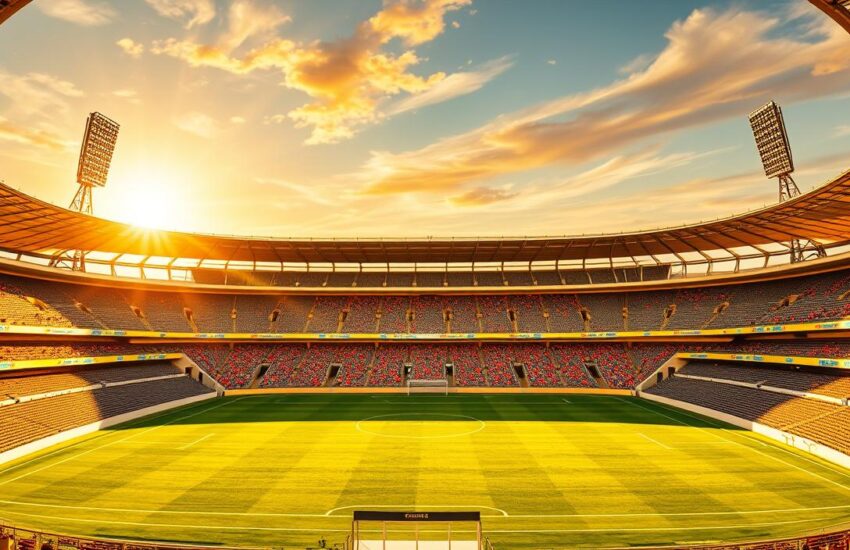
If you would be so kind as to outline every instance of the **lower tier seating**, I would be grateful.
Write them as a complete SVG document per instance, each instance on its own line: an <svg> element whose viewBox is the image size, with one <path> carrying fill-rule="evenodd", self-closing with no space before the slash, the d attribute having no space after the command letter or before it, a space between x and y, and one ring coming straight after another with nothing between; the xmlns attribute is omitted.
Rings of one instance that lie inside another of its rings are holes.
<svg viewBox="0 0 850 550"><path fill-rule="evenodd" d="M646 392L704 407L747 420L761 423L780 430L812 439L846 454L850 454L850 414L850 407L758 389L735 386L716 382L697 380L673 376L650 389Z"/></svg>
<svg viewBox="0 0 850 550"><path fill-rule="evenodd" d="M167 362L152 362L129 366L75 369L65 372L57 372L43 373L39 371L24 371L18 374L11 373L0 379L0 402L6 398L18 398L90 386L102 383L111 383L120 382L180 374L180 370Z"/></svg>
<svg viewBox="0 0 850 550"><path fill-rule="evenodd" d="M91 391L86 391L39 399L0 407L0 453L4 451L74 428L112 417L160 404L207 393L213 391L187 377L174 378L108 387Z"/></svg>

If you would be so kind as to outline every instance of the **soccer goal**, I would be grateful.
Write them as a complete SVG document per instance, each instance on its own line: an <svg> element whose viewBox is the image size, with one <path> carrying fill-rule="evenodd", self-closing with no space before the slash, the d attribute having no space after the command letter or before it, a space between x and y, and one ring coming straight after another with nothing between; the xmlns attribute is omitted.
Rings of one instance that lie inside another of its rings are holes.
<svg viewBox="0 0 850 550"><path fill-rule="evenodd" d="M407 384L407 394L408 396L416 394L438 394L447 396L448 392L448 379L408 379Z"/></svg>
<svg viewBox="0 0 850 550"><path fill-rule="evenodd" d="M482 535L480 512L422 512L366 511L356 510L353 515L350 550L484 550L489 547Z"/></svg>

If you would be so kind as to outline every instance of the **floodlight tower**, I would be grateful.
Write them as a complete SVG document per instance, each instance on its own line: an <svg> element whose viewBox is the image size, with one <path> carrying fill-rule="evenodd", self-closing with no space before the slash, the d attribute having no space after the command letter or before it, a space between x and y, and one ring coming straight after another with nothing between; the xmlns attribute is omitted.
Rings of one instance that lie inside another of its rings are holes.
<svg viewBox="0 0 850 550"><path fill-rule="evenodd" d="M89 215L93 214L92 192L94 187L105 187L120 127L116 122L97 112L92 112L88 117L78 163L77 177L78 189L69 207L70 210ZM53 259L50 265L68 267L74 270L85 270L85 252L78 250L64 252Z"/></svg>
<svg viewBox="0 0 850 550"><path fill-rule="evenodd" d="M92 190L94 186L102 187L106 185L109 170L117 139L119 128L118 124L100 113L94 111L88 118L79 158L77 176L78 190L69 208L75 211L91 215L93 213Z"/></svg>
<svg viewBox="0 0 850 550"><path fill-rule="evenodd" d="M773 100L749 114L749 120L765 173L768 178L777 178L779 186L779 203L783 202L800 195L800 191L792 176L794 169L792 154L781 108ZM789 244L790 259L793 264L811 257L823 257L825 253L821 245L809 240L793 239Z"/></svg>

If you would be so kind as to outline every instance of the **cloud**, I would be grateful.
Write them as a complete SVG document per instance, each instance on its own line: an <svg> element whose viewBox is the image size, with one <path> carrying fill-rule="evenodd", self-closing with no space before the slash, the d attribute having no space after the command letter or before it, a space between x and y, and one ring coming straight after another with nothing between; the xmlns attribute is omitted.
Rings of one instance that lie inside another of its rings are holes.
<svg viewBox="0 0 850 550"><path fill-rule="evenodd" d="M185 29L190 29L196 26L204 25L212 21L216 14L215 4L213 0L146 0L149 5L161 16L177 20L181 20L188 19L185 24Z"/></svg>
<svg viewBox="0 0 850 550"><path fill-rule="evenodd" d="M6 114L18 119L35 116L49 119L53 119L68 112L68 99L84 97L84 93L74 83L46 73L32 72L21 75L7 72L0 70L0 80L3 84L0 88L0 95L6 96L11 102Z"/></svg>
<svg viewBox="0 0 850 550"><path fill-rule="evenodd" d="M276 69L283 72L285 86L306 93L313 101L286 113L297 127L311 129L307 144L332 143L352 137L360 127L378 122L386 116L379 108L386 98L403 93L421 94L446 79L445 73L437 72L423 77L410 72L422 60L412 48L431 41L444 31L446 13L470 4L472 0L394 0L386 2L382 10L359 24L353 35L333 42L301 42L280 38L268 39L269 34L290 18L272 8L260 8L250 2L243 0L231 5L226 32L213 44L200 44L190 40L169 39L155 42L152 48L154 53L178 58L195 67L212 67L238 74L246 74L258 70ZM236 52L243 44L266 37L264 42L241 55ZM396 52L386 46L395 39L408 49Z"/></svg>
<svg viewBox="0 0 850 550"><path fill-rule="evenodd" d="M453 205L464 207L488 205L493 203L510 199L518 195L518 193L509 191L508 189L495 189L483 187L477 187L454 197L450 197L449 200Z"/></svg>
<svg viewBox="0 0 850 550"><path fill-rule="evenodd" d="M244 124L248 121L243 117L241 116L232 116L229 121L233 124L237 124L239 125Z"/></svg>
<svg viewBox="0 0 850 550"><path fill-rule="evenodd" d="M212 138L219 132L219 124L211 116L198 112L188 112L179 116L174 119L174 124L179 128L187 132L203 138Z"/></svg>
<svg viewBox="0 0 850 550"><path fill-rule="evenodd" d="M100 26L110 23L114 18L116 13L108 4L100 2L95 3L85 0L39 0L35 5L46 15L84 26Z"/></svg>
<svg viewBox="0 0 850 550"><path fill-rule="evenodd" d="M140 104L141 101L136 90L124 88L124 89L113 90L112 95L118 97L124 99L133 104Z"/></svg>
<svg viewBox="0 0 850 550"><path fill-rule="evenodd" d="M567 96L517 112L503 115L482 127L437 141L420 149L399 153L374 151L358 177L366 183L365 192L381 194L429 190L441 193L506 174L552 166L582 165L636 144L665 134L747 114L752 108L773 97L784 103L821 97L845 91L850 85L850 38L832 23L824 22L803 41L775 33L781 22L774 15L731 9L721 12L713 10L695 10L685 20L673 24L666 34L667 44L646 69L599 89Z"/></svg>
<svg viewBox="0 0 850 550"><path fill-rule="evenodd" d="M551 66L557 65L557 60L553 59L550 59L545 62L549 65L553 65Z"/></svg>
<svg viewBox="0 0 850 550"><path fill-rule="evenodd" d="M395 115L403 112L420 108L472 93L480 89L491 80L502 74L513 66L514 62L510 56L506 56L481 65L472 71L454 73L440 81L426 91L406 98L389 107L387 111L387 115Z"/></svg>
<svg viewBox="0 0 850 550"><path fill-rule="evenodd" d="M141 57L145 50L144 45L136 42L130 38L122 38L115 43L129 56L137 59Z"/></svg>
<svg viewBox="0 0 850 550"><path fill-rule="evenodd" d="M18 144L31 145L57 151L63 150L67 147L67 143L58 135L48 131L35 129L28 127L21 127L14 124L0 116L0 140L13 142Z"/></svg>
<svg viewBox="0 0 850 550"><path fill-rule="evenodd" d="M850 125L840 125L835 128L834 135L837 137L841 137L850 135Z"/></svg>
<svg viewBox="0 0 850 550"><path fill-rule="evenodd" d="M639 55L623 66L618 69L619 74L628 75L644 71L650 66L654 59L654 55L645 53L640 55Z"/></svg>

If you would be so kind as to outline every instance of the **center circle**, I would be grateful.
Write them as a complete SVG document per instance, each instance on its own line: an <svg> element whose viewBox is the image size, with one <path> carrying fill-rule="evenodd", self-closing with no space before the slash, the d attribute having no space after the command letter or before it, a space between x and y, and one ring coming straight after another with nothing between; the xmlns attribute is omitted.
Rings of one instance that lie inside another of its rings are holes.
<svg viewBox="0 0 850 550"><path fill-rule="evenodd" d="M373 416L361 420L356 423L356 429L361 432L382 437L405 439L434 439L466 436L482 431L486 426L485 422L471 416L451 414L423 412L415 413L398 413Z"/></svg>

